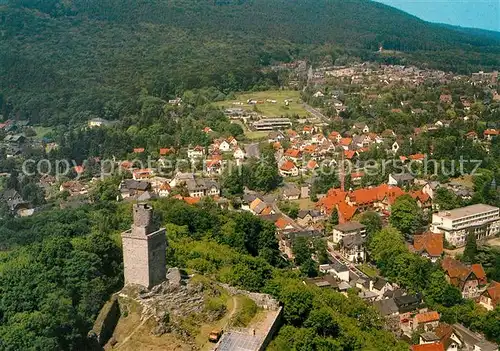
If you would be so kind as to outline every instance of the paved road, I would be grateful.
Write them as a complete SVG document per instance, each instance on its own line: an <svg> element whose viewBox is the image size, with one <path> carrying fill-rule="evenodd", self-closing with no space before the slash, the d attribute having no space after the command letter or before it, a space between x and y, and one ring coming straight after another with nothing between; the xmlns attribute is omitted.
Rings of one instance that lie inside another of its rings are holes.
<svg viewBox="0 0 500 351"><path fill-rule="evenodd" d="M337 262L346 265L351 272L355 274L359 277L365 279L369 279L369 277L357 268L356 269L355 265L344 258L337 252L330 249L328 249L329 257L330 255L330 260L332 260L332 262ZM341 258L337 258L337 256L339 257Z"/></svg>
<svg viewBox="0 0 500 351"><path fill-rule="evenodd" d="M304 102L303 106L307 111L317 118L327 123L330 121L328 117L324 115L318 110L305 103Z"/></svg>

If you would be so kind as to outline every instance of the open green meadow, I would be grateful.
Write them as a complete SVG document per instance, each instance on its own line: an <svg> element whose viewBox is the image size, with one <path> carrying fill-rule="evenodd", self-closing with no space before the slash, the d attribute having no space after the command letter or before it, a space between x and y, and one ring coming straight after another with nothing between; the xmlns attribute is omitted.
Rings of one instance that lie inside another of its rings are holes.
<svg viewBox="0 0 500 351"><path fill-rule="evenodd" d="M243 108L250 111L255 111L267 117L276 117L289 115L308 116L309 114L304 108L300 100L300 91L284 90L279 90L277 91L265 91L237 94L235 100L230 100L218 102L215 105L225 108ZM254 100L261 101L264 103L253 105L247 104L247 100ZM289 100L289 104L287 107L284 100ZM238 102L243 104L241 105L233 104Z"/></svg>

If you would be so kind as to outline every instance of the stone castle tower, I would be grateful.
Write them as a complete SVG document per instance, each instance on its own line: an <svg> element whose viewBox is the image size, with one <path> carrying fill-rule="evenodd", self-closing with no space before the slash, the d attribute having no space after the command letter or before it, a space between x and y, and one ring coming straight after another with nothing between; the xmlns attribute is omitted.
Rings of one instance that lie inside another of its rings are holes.
<svg viewBox="0 0 500 351"><path fill-rule="evenodd" d="M137 284L145 287L150 288L164 281L166 276L166 249L167 245L165 233L165 228L159 229L154 227L153 220L153 210L151 206L146 204L134 204L133 209L133 224L131 229L121 234L122 240L125 284Z"/></svg>

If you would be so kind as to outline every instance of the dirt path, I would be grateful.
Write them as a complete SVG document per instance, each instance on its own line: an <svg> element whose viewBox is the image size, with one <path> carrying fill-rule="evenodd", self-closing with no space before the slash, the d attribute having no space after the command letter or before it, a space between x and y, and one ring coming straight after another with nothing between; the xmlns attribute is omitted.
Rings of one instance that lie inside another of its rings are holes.
<svg viewBox="0 0 500 351"><path fill-rule="evenodd" d="M147 319L145 319L137 326L136 326L128 336L116 346L116 349L120 349L123 346L127 344L127 343L138 330L144 326L144 325L147 321Z"/></svg>

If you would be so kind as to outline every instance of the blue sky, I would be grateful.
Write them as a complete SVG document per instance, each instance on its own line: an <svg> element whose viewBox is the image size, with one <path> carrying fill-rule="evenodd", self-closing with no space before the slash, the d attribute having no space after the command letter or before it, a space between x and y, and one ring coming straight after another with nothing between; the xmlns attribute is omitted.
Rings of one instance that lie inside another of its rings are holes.
<svg viewBox="0 0 500 351"><path fill-rule="evenodd" d="M430 0L375 0L377 1L397 8L414 15L426 21L450 24L465 27L470 27L500 31L500 0L438 0L434 1Z"/></svg>

